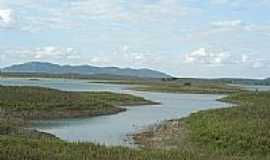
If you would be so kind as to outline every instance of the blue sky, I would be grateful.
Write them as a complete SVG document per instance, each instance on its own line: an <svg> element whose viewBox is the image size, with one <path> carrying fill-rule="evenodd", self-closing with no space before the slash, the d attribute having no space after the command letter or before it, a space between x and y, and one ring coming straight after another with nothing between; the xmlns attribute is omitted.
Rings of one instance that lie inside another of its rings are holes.
<svg viewBox="0 0 270 160"><path fill-rule="evenodd" d="M4 67L12 64L30 61L45 61L62 64L87 64L101 66L112 66L156 69L180 77L238 77L259 78L270 77L270 0L258 0L254 1L246 0L137 0L130 1L124 0L7 0L0 0L0 67Z"/></svg>

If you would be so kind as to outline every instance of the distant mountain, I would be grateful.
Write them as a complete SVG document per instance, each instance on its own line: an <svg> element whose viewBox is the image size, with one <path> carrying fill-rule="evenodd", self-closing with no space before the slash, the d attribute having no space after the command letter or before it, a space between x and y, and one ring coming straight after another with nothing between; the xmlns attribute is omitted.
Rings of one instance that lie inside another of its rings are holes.
<svg viewBox="0 0 270 160"><path fill-rule="evenodd" d="M99 67L87 65L74 66L68 65L61 65L43 62L29 62L27 63L15 65L8 67L2 69L2 72L15 73L33 73L60 74L69 74L90 75L108 75L123 76L127 76L143 78L167 78L172 77L166 74L161 72L148 69L133 69L129 68L107 67Z"/></svg>
<svg viewBox="0 0 270 160"><path fill-rule="evenodd" d="M268 78L264 80L264 82L270 84L270 78Z"/></svg>

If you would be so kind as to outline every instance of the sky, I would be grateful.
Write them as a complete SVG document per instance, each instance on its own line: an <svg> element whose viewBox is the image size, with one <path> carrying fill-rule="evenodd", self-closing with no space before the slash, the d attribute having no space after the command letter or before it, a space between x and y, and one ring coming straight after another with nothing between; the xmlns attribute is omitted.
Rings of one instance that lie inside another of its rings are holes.
<svg viewBox="0 0 270 160"><path fill-rule="evenodd" d="M206 78L229 77L252 78L265 78L270 76L270 0L179 0L69 0L0 0L0 67L5 67L14 64L32 61L44 61L53 63L77 65L86 64L100 66L109 66L156 69L178 77L201 77Z"/></svg>

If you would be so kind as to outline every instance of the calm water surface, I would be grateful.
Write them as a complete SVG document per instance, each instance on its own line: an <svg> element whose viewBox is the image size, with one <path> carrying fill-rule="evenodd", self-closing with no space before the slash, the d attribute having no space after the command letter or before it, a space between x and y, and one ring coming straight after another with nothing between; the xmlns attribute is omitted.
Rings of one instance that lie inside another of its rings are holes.
<svg viewBox="0 0 270 160"><path fill-rule="evenodd" d="M40 121L33 122L33 127L41 131L51 133L62 139L73 142L76 141L85 141L111 145L125 145L129 146L132 141L128 137L127 135L137 132L141 129L164 120L179 118L186 116L193 112L206 109L225 107L232 106L228 104L216 101L216 100L224 96L220 95L211 95L189 94L154 93L150 92L142 92L126 90L127 85L98 84L88 83L90 81L80 80L48 79L43 79L36 81L25 79L0 79L0 85L26 85L47 87L69 91L111 91L121 93L126 93L144 97L150 100L163 103L160 105L127 107L128 111L113 115L90 118L62 119L58 120Z"/></svg>

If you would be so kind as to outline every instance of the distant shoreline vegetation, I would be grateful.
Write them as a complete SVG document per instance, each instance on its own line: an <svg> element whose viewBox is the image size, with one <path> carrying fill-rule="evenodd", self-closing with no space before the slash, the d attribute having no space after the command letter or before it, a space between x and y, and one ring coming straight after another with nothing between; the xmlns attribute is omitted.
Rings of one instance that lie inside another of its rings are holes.
<svg viewBox="0 0 270 160"><path fill-rule="evenodd" d="M71 73L57 74L48 73L34 72L0 72L0 77L6 78L10 77L10 78L14 77L15 78L29 78L33 79L44 78L54 78L75 79L94 80L98 83L100 83L105 80L110 81L110 83L127 84L138 84L147 82L152 83L150 82L165 83L170 83L183 84L187 83L196 84L218 84L222 85L226 84L245 85L263 85L270 86L270 78L264 79L254 79L226 78L209 79L197 78L178 78L174 77L170 78L153 78L145 77L127 76L123 75L105 74L99 74L87 75Z"/></svg>
<svg viewBox="0 0 270 160"><path fill-rule="evenodd" d="M103 83L116 84L120 84L133 85L128 88L132 90L142 91L159 92L180 93L202 94L228 94L240 92L245 92L246 90L236 86L230 86L225 84L219 83L199 83L183 82L179 83L175 82L167 82L157 81L143 80L145 81L139 80L122 80L120 81L114 80L108 81L110 80L105 80L101 81L97 81L89 82L90 83Z"/></svg>

